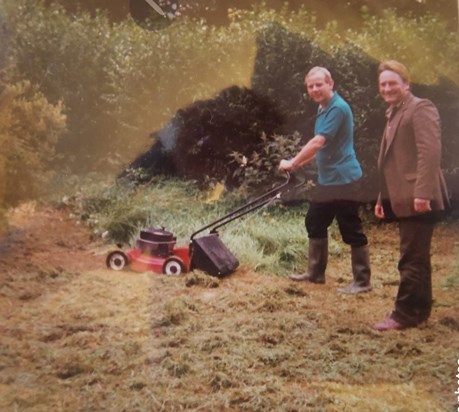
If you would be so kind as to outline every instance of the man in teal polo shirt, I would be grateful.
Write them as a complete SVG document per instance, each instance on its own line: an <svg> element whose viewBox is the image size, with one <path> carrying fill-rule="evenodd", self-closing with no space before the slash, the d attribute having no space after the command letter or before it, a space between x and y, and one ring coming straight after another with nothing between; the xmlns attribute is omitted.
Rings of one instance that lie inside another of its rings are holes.
<svg viewBox="0 0 459 412"><path fill-rule="evenodd" d="M322 67L313 67L305 77L305 83L309 95L319 106L315 124L314 136L293 159L280 161L279 171L291 171L316 159L318 174L318 180L314 195L307 212L305 222L309 240L308 269L306 273L298 275L290 275L291 280L325 283L325 274L328 258L328 228L336 217L343 241L351 247L351 258L353 277L353 282L346 287L338 289L342 293L354 294L371 291L370 279L371 273L369 260L368 241L364 233L359 215L359 204L357 200L362 172L360 165L356 157L353 142L353 115L350 107L333 88L334 83L329 71Z"/></svg>

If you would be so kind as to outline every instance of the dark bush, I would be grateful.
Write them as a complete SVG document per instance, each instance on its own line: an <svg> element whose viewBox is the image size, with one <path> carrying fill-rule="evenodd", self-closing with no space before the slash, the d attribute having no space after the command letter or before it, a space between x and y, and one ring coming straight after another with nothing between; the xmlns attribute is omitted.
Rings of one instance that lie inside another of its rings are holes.
<svg viewBox="0 0 459 412"><path fill-rule="evenodd" d="M413 91L416 95L430 99L437 107L440 114L442 130L442 168L449 174L456 172L459 166L459 141L458 137L459 129L459 86L447 78L441 78L438 84L432 85L420 85L416 84L412 86Z"/></svg>
<svg viewBox="0 0 459 412"><path fill-rule="evenodd" d="M120 178L126 178L131 181L138 183L145 183L151 180L152 177L156 175L171 176L176 176L177 172L172 155L172 151L166 149L161 139L157 139L148 151L141 154L120 174ZM158 132L152 135L157 136Z"/></svg>
<svg viewBox="0 0 459 412"><path fill-rule="evenodd" d="M184 109L179 111L165 128L154 134L155 142L149 151L142 154L132 162L128 169L141 169L145 180L155 174L176 172L178 176L203 182L209 179L224 181L231 188L241 183L234 172L240 166L231 160L231 153L236 151L248 157L254 152L261 149L263 134L270 135L282 124L283 120L277 108L269 98L246 88L234 86L223 90L215 99L199 101Z"/></svg>

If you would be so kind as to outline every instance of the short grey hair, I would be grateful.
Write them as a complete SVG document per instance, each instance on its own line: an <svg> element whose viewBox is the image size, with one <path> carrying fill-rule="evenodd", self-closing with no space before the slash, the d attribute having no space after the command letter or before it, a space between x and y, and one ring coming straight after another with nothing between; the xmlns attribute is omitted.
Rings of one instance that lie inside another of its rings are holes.
<svg viewBox="0 0 459 412"><path fill-rule="evenodd" d="M320 66L316 66L312 68L311 68L305 77L305 81L307 81L309 77L318 72L323 74L327 83L329 83L332 81L332 77L331 74L328 69L325 68Z"/></svg>

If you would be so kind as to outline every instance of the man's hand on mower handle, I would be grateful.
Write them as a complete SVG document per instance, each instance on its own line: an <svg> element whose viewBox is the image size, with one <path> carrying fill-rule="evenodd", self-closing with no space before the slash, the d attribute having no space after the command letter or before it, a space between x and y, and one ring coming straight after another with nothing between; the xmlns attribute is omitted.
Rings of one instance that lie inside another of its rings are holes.
<svg viewBox="0 0 459 412"><path fill-rule="evenodd" d="M293 170L294 166L293 161L291 160L282 159L280 163L278 169L279 171L284 172L288 172Z"/></svg>

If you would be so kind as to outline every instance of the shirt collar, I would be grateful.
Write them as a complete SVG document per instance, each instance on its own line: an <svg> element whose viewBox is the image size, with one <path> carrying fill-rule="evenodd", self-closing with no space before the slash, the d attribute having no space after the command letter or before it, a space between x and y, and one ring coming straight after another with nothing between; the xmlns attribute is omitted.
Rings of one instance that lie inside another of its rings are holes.
<svg viewBox="0 0 459 412"><path fill-rule="evenodd" d="M321 105L319 105L318 112L319 115L325 112L331 107L334 102L338 97L338 93L335 91L333 91L333 94L327 105L324 107Z"/></svg>
<svg viewBox="0 0 459 412"><path fill-rule="evenodd" d="M399 110L405 105L407 100L410 95L410 93L407 93L407 95L403 97L403 98L400 102L395 105L391 105L386 109L385 114L386 118L389 120L393 118L398 111Z"/></svg>

